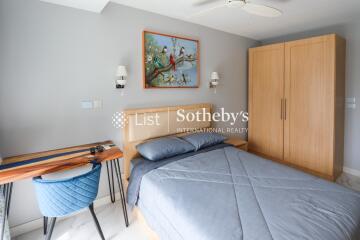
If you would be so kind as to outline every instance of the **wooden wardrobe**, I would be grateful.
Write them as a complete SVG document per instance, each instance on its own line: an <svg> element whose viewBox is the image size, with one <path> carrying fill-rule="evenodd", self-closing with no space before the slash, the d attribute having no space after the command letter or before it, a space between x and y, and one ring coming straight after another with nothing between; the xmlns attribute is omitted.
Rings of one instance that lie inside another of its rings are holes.
<svg viewBox="0 0 360 240"><path fill-rule="evenodd" d="M248 134L249 150L255 153L266 157L295 167L330 180L334 180L341 174L343 165L345 85L345 61L346 43L344 39L334 34L282 43L275 44L249 49L249 130Z"/></svg>

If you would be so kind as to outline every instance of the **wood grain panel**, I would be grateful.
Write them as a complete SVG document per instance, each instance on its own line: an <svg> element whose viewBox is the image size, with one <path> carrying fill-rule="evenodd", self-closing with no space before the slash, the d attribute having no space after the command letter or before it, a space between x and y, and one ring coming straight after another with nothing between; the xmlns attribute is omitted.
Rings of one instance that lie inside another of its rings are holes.
<svg viewBox="0 0 360 240"><path fill-rule="evenodd" d="M334 102L335 80L334 76L335 68L335 34L285 43L285 71L285 88L286 112L284 134L284 160L292 164L316 171L323 174L332 176L333 167L334 143Z"/></svg>
<svg viewBox="0 0 360 240"><path fill-rule="evenodd" d="M284 43L249 49L249 129L248 140L250 149L274 159L283 159L283 131L282 108L282 101L284 94Z"/></svg>
<svg viewBox="0 0 360 240"><path fill-rule="evenodd" d="M344 153L344 130L345 108L345 93L346 59L346 41L341 37L336 35L336 62L335 75L336 79L335 92L335 128L334 149L335 153L334 154L335 157L334 162L334 170L333 174L335 179L339 177L343 171Z"/></svg>

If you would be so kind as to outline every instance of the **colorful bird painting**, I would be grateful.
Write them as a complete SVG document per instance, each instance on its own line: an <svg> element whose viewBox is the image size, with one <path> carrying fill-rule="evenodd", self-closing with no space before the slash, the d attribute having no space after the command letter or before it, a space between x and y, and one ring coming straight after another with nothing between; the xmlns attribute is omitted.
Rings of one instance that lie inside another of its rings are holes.
<svg viewBox="0 0 360 240"><path fill-rule="evenodd" d="M185 54L185 47L181 47L180 51L179 52L179 57L183 57Z"/></svg>
<svg viewBox="0 0 360 240"><path fill-rule="evenodd" d="M162 50L162 53L165 54L167 53L167 46L164 46Z"/></svg>
<svg viewBox="0 0 360 240"><path fill-rule="evenodd" d="M162 68L165 66L161 63L161 59L157 56L155 56L154 59L154 64L157 69Z"/></svg>
<svg viewBox="0 0 360 240"><path fill-rule="evenodd" d="M174 57L171 53L170 55L170 63L172 66L173 71L176 71L176 62Z"/></svg>
<svg viewBox="0 0 360 240"><path fill-rule="evenodd" d="M199 77L198 41L184 38L144 31L144 41L143 56L145 56L144 61L144 72L145 70L144 78L145 88L151 88L162 87L166 88L179 87L198 87Z"/></svg>

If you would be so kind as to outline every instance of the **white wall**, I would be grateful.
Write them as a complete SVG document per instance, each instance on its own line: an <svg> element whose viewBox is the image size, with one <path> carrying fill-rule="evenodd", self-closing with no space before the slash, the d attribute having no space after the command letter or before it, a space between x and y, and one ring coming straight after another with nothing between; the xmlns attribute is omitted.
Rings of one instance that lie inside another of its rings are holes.
<svg viewBox="0 0 360 240"><path fill-rule="evenodd" d="M357 109L346 109L345 122L345 147L344 166L353 173L360 174L360 106L360 51L360 21L355 21L336 26L331 26L326 28L313 30L311 31L293 34L272 39L263 40L262 44L274 43L275 42L286 41L308 37L331 33L336 33L347 39L346 74L346 97L355 97L357 100Z"/></svg>
<svg viewBox="0 0 360 240"><path fill-rule="evenodd" d="M0 0L0 151L4 157L14 155L110 139L121 147L121 133L111 125L112 113L131 107L161 106L207 102L213 103L218 107L224 107L229 111L247 110L247 48L257 45L256 41L173 19L110 3L101 15L45 3L35 0ZM201 84L199 89L174 89L146 90L142 89L142 71L141 34L144 29L185 36L200 40L201 70ZM15 182L10 221L11 226L22 224L40 217L31 180ZM114 87L114 76L118 63L128 66L129 77L124 96ZM207 87L209 74L215 70L221 74L221 84L216 95ZM103 100L103 109L90 111L80 109L80 100L99 99ZM106 175L103 171L101 182L99 197L108 195Z"/></svg>

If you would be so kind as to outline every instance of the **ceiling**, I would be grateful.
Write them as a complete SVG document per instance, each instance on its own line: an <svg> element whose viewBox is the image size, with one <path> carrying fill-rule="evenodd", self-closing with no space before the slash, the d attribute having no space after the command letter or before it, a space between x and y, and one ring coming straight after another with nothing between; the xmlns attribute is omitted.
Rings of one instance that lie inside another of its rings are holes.
<svg viewBox="0 0 360 240"><path fill-rule="evenodd" d="M93 12L100 13L107 4L108 4L109 0L39 0L41 1L55 4L70 7L80 9Z"/></svg>
<svg viewBox="0 0 360 240"><path fill-rule="evenodd" d="M259 40L267 39L288 34L310 30L348 22L360 16L360 0L247 0L253 3L264 4L278 9L282 11L283 15L277 18L266 18L250 14L238 8L222 7L216 9L199 15L193 15L204 10L226 2L223 0L218 0L217 2L206 5L198 6L196 3L205 1L203 0L40 0L43 1L100 13L109 1L128 6L198 24L223 31Z"/></svg>
<svg viewBox="0 0 360 240"><path fill-rule="evenodd" d="M160 14L202 25L223 31L259 40L261 40L292 33L334 25L350 21L358 15L360 15L360 0L249 0L254 3L260 3L280 9L283 13L282 17L274 18L267 18L251 15L238 8L222 7L204 14L191 17L190 16L209 7L216 5L221 4L222 0L216 3L203 6L194 6L194 3L204 0L110 0L113 2L140 9Z"/></svg>

